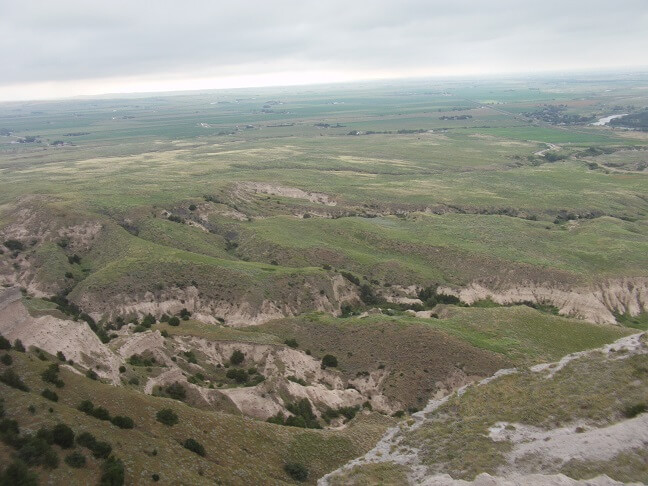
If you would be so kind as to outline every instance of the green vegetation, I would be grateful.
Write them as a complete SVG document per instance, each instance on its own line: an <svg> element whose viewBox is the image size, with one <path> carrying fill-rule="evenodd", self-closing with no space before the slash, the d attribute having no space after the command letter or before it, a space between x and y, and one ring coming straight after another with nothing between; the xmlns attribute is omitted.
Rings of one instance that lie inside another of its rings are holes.
<svg viewBox="0 0 648 486"><path fill-rule="evenodd" d="M179 420L177 414L172 410L167 408L161 410L156 413L156 420L168 426L172 426L178 423Z"/></svg>
<svg viewBox="0 0 648 486"><path fill-rule="evenodd" d="M126 363L91 363L93 356L44 346L43 351L0 337L0 392L7 397L3 439L27 446L0 448L1 475L28 483L37 475L53 483L118 484L151 480L172 483L264 484L270 481L313 481L373 446L392 419L421 409L431 396L503 368L556 360L568 353L594 348L648 326L645 312L633 316L648 266L648 207L645 157L648 141L643 132L614 129L616 122L640 128L646 106L645 75L634 78L451 81L439 86L418 82L322 87L189 93L175 96L0 104L0 159L0 273L5 286L24 285L20 299L33 321L47 325L57 317L117 354L129 349ZM452 399L434 425L426 424L412 440L424 444L426 463L468 478L481 471L497 471L508 444L491 444L486 431L495 419L547 426L577 418L598 423L643 414L647 402L642 385L632 389L627 374L642 375L633 357L616 368L604 362L582 381L570 375L576 364L561 371L555 385L527 372L497 380L494 387L469 390L462 400ZM380 415L371 396L364 407L325 408L320 402L287 396L287 390L319 383L312 373L291 371L277 358L276 371L258 359L259 354L299 357L352 388L376 381L387 401L401 404ZM574 289L606 304L621 326L596 325L560 313L581 301L560 296ZM502 306L487 298L469 306L438 288L464 288L472 284L528 295L532 301ZM402 484L405 471L391 464L349 471L344 484ZM236 416L244 392L287 405L267 422ZM588 124L608 112L631 114L603 128ZM56 469L51 453L71 441L82 451L64 452ZM177 367L184 376L170 381L160 375ZM211 346L218 341L229 351L216 359ZM131 338L160 348L125 347ZM118 365L122 387L107 384ZM623 459L631 471L642 459L634 455ZM572 463L570 471L580 475L587 465ZM318 430L345 421L343 430ZM19 431L39 430L33 441ZM547 301L532 289L546 286Z"/></svg>
<svg viewBox="0 0 648 486"><path fill-rule="evenodd" d="M309 478L309 473L308 469L304 465L297 463L287 463L284 465L284 469L289 476L293 479L297 481L305 481Z"/></svg>
<svg viewBox="0 0 648 486"><path fill-rule="evenodd" d="M183 446L184 448L189 450L199 455L204 457L206 454L204 447L204 446L195 440L191 438L189 438L184 441Z"/></svg>

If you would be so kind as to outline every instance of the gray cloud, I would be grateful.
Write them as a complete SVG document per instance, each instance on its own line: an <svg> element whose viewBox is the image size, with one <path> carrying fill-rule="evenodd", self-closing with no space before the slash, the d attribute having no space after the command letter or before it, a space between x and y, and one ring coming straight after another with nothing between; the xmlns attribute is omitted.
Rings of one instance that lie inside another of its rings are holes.
<svg viewBox="0 0 648 486"><path fill-rule="evenodd" d="M48 0L18 1L0 0L0 43L2 50L0 85L127 76L249 74L290 69L312 69L403 72L442 69L509 71L646 65L648 48L648 2L644 0L530 0L403 0L341 1L278 0L252 1L190 0L126 1Z"/></svg>

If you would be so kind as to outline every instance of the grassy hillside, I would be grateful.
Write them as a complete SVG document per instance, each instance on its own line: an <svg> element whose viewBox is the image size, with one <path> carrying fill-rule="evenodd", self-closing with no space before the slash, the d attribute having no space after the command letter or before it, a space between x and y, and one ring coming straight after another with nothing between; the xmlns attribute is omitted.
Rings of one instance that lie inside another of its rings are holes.
<svg viewBox="0 0 648 486"><path fill-rule="evenodd" d="M546 474L562 473L576 479L586 479L605 474L618 481L644 483L648 478L645 462L645 448L623 443L622 434L641 426L641 412L645 411L648 381L646 374L648 357L643 350L638 354L622 346L613 347L610 353L593 353L571 361L565 367L538 371L524 370L469 389L461 396L455 396L427 415L419 428L404 429L399 447L414 448L417 462L430 474L449 473L453 478L474 479L477 474L485 472L494 475L541 473ZM347 470L331 480L331 484L361 484L368 478L380 478L381 484L399 484L404 474L413 472L387 456L383 462L371 463ZM538 445L525 455L515 455L517 450L532 441ZM551 455L551 447L560 447L565 455L557 459ZM493 435L495 429L500 430L501 438ZM570 449L564 446L571 440L574 444ZM607 447L616 448L603 453ZM607 458L595 459L602 454Z"/></svg>
<svg viewBox="0 0 648 486"><path fill-rule="evenodd" d="M77 434L90 431L97 439L110 442L114 455L124 462L127 484L150 482L152 474L159 474L161 484L239 484L243 481L259 484L284 484L294 482L283 469L284 463L297 462L308 466L311 482L321 475L368 449L380 436L391 420L378 414L361 415L343 431L313 431L264 423L228 414L201 411L170 399L147 396L127 388L107 385L62 369L60 376L65 385L62 389L43 382L39 375L51 362L38 360L35 355L8 351L14 362L11 366L0 365L2 372L9 368L15 371L31 389L28 393L0 384L6 417L17 421L23 431L33 433L43 426L50 427L59 422L67 423ZM43 480L55 484L83 483L90 484L97 482L102 461L94 459L85 448L78 446L74 449L87 456L88 467L76 470L63 463L63 459L70 451L53 446L60 459L59 467L52 470L35 469ZM77 407L82 400L91 400L95 406L105 407L111 414L131 417L136 425L134 429L123 429L80 412ZM179 417L178 424L170 427L156 421L156 413L163 408L171 408ZM207 454L202 458L181 445L188 438L193 438L204 446ZM0 447L0 463L8 464L15 452L3 443ZM59 397L58 402L52 402L39 395L45 387L54 388Z"/></svg>

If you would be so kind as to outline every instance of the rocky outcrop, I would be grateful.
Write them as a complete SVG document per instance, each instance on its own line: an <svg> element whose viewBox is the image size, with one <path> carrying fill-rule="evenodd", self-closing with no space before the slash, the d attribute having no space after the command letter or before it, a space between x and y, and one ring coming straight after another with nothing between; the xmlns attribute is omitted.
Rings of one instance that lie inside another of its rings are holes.
<svg viewBox="0 0 648 486"><path fill-rule="evenodd" d="M86 369L93 369L99 376L108 380L114 384L119 383L119 366L122 360L106 347L84 321L74 321L58 318L48 315L37 317L31 316L21 300L21 293L14 288L0 293L0 333L12 342L17 339L21 340L25 347L35 346L53 355L61 350L67 359Z"/></svg>
<svg viewBox="0 0 648 486"><path fill-rule="evenodd" d="M553 285L549 283L537 283L529 281L514 285L502 285L496 282L475 281L466 287L438 287L438 293L457 296L463 303L470 304L485 299L490 299L497 303L505 305L527 302L553 305L559 309L560 314L580 318L594 323L609 324L616 324L615 314L627 314L635 316L648 310L648 277L609 279L594 285L570 288Z"/></svg>
<svg viewBox="0 0 648 486"><path fill-rule="evenodd" d="M195 318L204 322L214 324L225 321L229 326L242 327L262 324L271 320L296 315L305 312L319 311L334 314L339 314L341 304L348 301L358 301L358 290L340 275L310 279L301 284L299 292L292 292L290 300L282 302L271 298L259 299L260 292L251 293L259 289L252 288L250 293L240 292L235 301L213 295L208 295L195 286L167 289L162 291L127 294L119 293L106 300L93 291L75 289L68 297L98 321L106 317L113 318L119 315L134 315L143 316L149 313L157 317L167 314L172 315L179 313L184 307L191 312ZM290 286L290 282L276 285Z"/></svg>

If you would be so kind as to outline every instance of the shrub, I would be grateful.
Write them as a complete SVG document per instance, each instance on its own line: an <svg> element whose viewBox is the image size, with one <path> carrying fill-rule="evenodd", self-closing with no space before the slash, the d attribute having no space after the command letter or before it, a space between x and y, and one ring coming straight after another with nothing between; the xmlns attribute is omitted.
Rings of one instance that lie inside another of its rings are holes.
<svg viewBox="0 0 648 486"><path fill-rule="evenodd" d="M56 402L57 402L59 397L58 397L57 393L46 388L41 392L41 396L51 401Z"/></svg>
<svg viewBox="0 0 648 486"><path fill-rule="evenodd" d="M77 407L78 410L89 415L93 412L94 407L93 403L89 400L85 400L81 402L80 403Z"/></svg>
<svg viewBox="0 0 648 486"><path fill-rule="evenodd" d="M120 365L119 368L119 372L122 373L126 372L126 367L122 365Z"/></svg>
<svg viewBox="0 0 648 486"><path fill-rule="evenodd" d="M244 353L239 350L234 350L229 360L232 365L238 365L242 363L244 361L245 357Z"/></svg>
<svg viewBox="0 0 648 486"><path fill-rule="evenodd" d="M284 345L285 344L293 349L298 347L298 342L293 338L289 339L287 339L284 341Z"/></svg>
<svg viewBox="0 0 648 486"><path fill-rule="evenodd" d="M244 383L248 381L248 374L246 370L236 368L232 368L227 371L226 376L227 378L235 380L238 383Z"/></svg>
<svg viewBox="0 0 648 486"><path fill-rule="evenodd" d="M132 354L128 359L129 364L133 366L142 366L149 367L155 365L156 361L154 357L146 357L142 355L136 354Z"/></svg>
<svg viewBox="0 0 648 486"><path fill-rule="evenodd" d="M356 406L348 406L346 407L342 407L339 409L339 413L346 417L349 420L353 419L360 408Z"/></svg>
<svg viewBox="0 0 648 486"><path fill-rule="evenodd" d="M60 378L58 374L59 372L59 366L57 363L53 363L48 366L48 368L41 373L41 379L47 383L54 384L56 387L61 388L64 386L64 382Z"/></svg>
<svg viewBox="0 0 648 486"><path fill-rule="evenodd" d="M89 449L91 449L96 443L97 442L95 437L89 432L82 432L76 437L76 442L80 445Z"/></svg>
<svg viewBox="0 0 648 486"><path fill-rule="evenodd" d="M93 446L89 448L93 454L94 457L99 459L106 458L111 454L112 448L110 444L104 441L96 441Z"/></svg>
<svg viewBox="0 0 648 486"><path fill-rule="evenodd" d="M19 352L25 352L26 350L21 340L20 339L16 339L14 343L14 349Z"/></svg>
<svg viewBox="0 0 648 486"><path fill-rule="evenodd" d="M75 451L66 456L64 460L66 464L73 468L83 468L86 464L86 457L80 453Z"/></svg>
<svg viewBox="0 0 648 486"><path fill-rule="evenodd" d="M336 357L330 354L326 354L322 359L321 366L323 369L327 367L337 367L338 365L338 361Z"/></svg>
<svg viewBox="0 0 648 486"><path fill-rule="evenodd" d="M191 438L187 438L183 444L184 447L189 450L199 455L204 457L205 455L205 450L202 444Z"/></svg>
<svg viewBox="0 0 648 486"><path fill-rule="evenodd" d="M285 418L283 414L284 413L278 412L276 415L269 418L267 420L268 423L273 423L279 425L285 425Z"/></svg>
<svg viewBox="0 0 648 486"><path fill-rule="evenodd" d="M7 368L0 376L0 382L17 389L25 392L29 392L29 389L18 375L11 368Z"/></svg>
<svg viewBox="0 0 648 486"><path fill-rule="evenodd" d="M648 409L647 405L644 403L635 403L637 404L627 405L622 411L625 417L629 418L633 418L640 414L645 413Z"/></svg>
<svg viewBox="0 0 648 486"><path fill-rule="evenodd" d="M2 474L0 474L0 484L3 485L37 486L39 484L37 475L28 469L24 462L17 460L8 466Z"/></svg>
<svg viewBox="0 0 648 486"><path fill-rule="evenodd" d="M37 431L36 436L37 437L45 441L50 445L54 443L54 439L52 430L46 427L42 427Z"/></svg>
<svg viewBox="0 0 648 486"><path fill-rule="evenodd" d="M13 251L23 251L25 248L24 244L21 241L13 239L9 239L4 241L4 246L10 250Z"/></svg>
<svg viewBox="0 0 648 486"><path fill-rule="evenodd" d="M156 319L153 315L149 313L144 317L142 322L142 326L149 328L154 324L156 323Z"/></svg>
<svg viewBox="0 0 648 486"><path fill-rule="evenodd" d="M151 475L151 477L154 482L158 482L160 478L159 474L155 473Z"/></svg>
<svg viewBox="0 0 648 486"><path fill-rule="evenodd" d="M24 439L22 444L17 452L17 457L25 463L29 465L37 466L41 465L51 469L58 467L58 457L47 442L43 439L38 437L30 436Z"/></svg>
<svg viewBox="0 0 648 486"><path fill-rule="evenodd" d="M286 419L285 425L298 427L319 429L321 426L318 421L312 410L311 402L306 397L301 400L292 404L288 404L286 408L294 415Z"/></svg>
<svg viewBox="0 0 648 486"><path fill-rule="evenodd" d="M179 382L175 382L165 388L166 394L171 398L182 401L186 398L186 391L183 385Z"/></svg>
<svg viewBox="0 0 648 486"><path fill-rule="evenodd" d="M346 279L352 283L358 286L360 285L360 281L359 278L352 274L348 272L343 271L339 273Z"/></svg>
<svg viewBox="0 0 648 486"><path fill-rule="evenodd" d="M197 206L194 204L190 204L188 208L189 208L190 211L193 211L197 209Z"/></svg>
<svg viewBox="0 0 648 486"><path fill-rule="evenodd" d="M93 380L97 380L98 379L98 375L97 374L94 370L90 369L88 369L85 376Z"/></svg>
<svg viewBox="0 0 648 486"><path fill-rule="evenodd" d="M375 305L380 303L380 299L376 295L372 288L368 284L363 284L360 288L360 299L367 305Z"/></svg>
<svg viewBox="0 0 648 486"><path fill-rule="evenodd" d="M52 428L52 432L53 442L58 445L62 448L65 449L73 447L75 435L72 429L64 423L59 423Z"/></svg>
<svg viewBox="0 0 648 486"><path fill-rule="evenodd" d="M168 323L171 326L179 326L180 324L180 320L178 317L174 316L169 318Z"/></svg>
<svg viewBox="0 0 648 486"><path fill-rule="evenodd" d="M121 416L119 415L112 418L111 421L112 424L122 429L130 429L134 428L134 422L132 418L125 416Z"/></svg>
<svg viewBox="0 0 648 486"><path fill-rule="evenodd" d="M99 484L101 486L123 486L125 475L123 462L111 455L103 464L102 469L102 473Z"/></svg>
<svg viewBox="0 0 648 486"><path fill-rule="evenodd" d="M186 359L188 362L193 364L197 364L197 359L193 351L191 350L189 351L184 352L184 355Z"/></svg>
<svg viewBox="0 0 648 486"><path fill-rule="evenodd" d="M5 337L0 334L0 350L7 350L11 349L11 343Z"/></svg>
<svg viewBox="0 0 648 486"><path fill-rule="evenodd" d="M165 425L170 426L177 424L179 420L177 414L170 409L166 408L161 410L156 413L156 419Z"/></svg>
<svg viewBox="0 0 648 486"><path fill-rule="evenodd" d="M8 354L4 354L0 360L2 363L3 364L8 366L12 364L13 362L13 361L12 357Z"/></svg>
<svg viewBox="0 0 648 486"><path fill-rule="evenodd" d="M99 406L100 407L95 407L90 413L90 415L100 420L110 421L111 419L109 412L106 408Z"/></svg>
<svg viewBox="0 0 648 486"><path fill-rule="evenodd" d="M57 351L56 355L59 360L60 361L65 362L66 360L66 358L63 352L59 350L60 351Z"/></svg>
<svg viewBox="0 0 648 486"><path fill-rule="evenodd" d="M179 316L184 320L186 320L193 314L185 308L184 308L180 311Z"/></svg>
<svg viewBox="0 0 648 486"><path fill-rule="evenodd" d="M293 375L291 375L287 377L287 381L288 380L292 382L297 383L303 386L306 386L307 384L308 383L304 380Z"/></svg>
<svg viewBox="0 0 648 486"><path fill-rule="evenodd" d="M309 473L308 469L303 465L299 463L286 463L284 466L284 471L293 479L297 481L305 481L308 479Z"/></svg>

